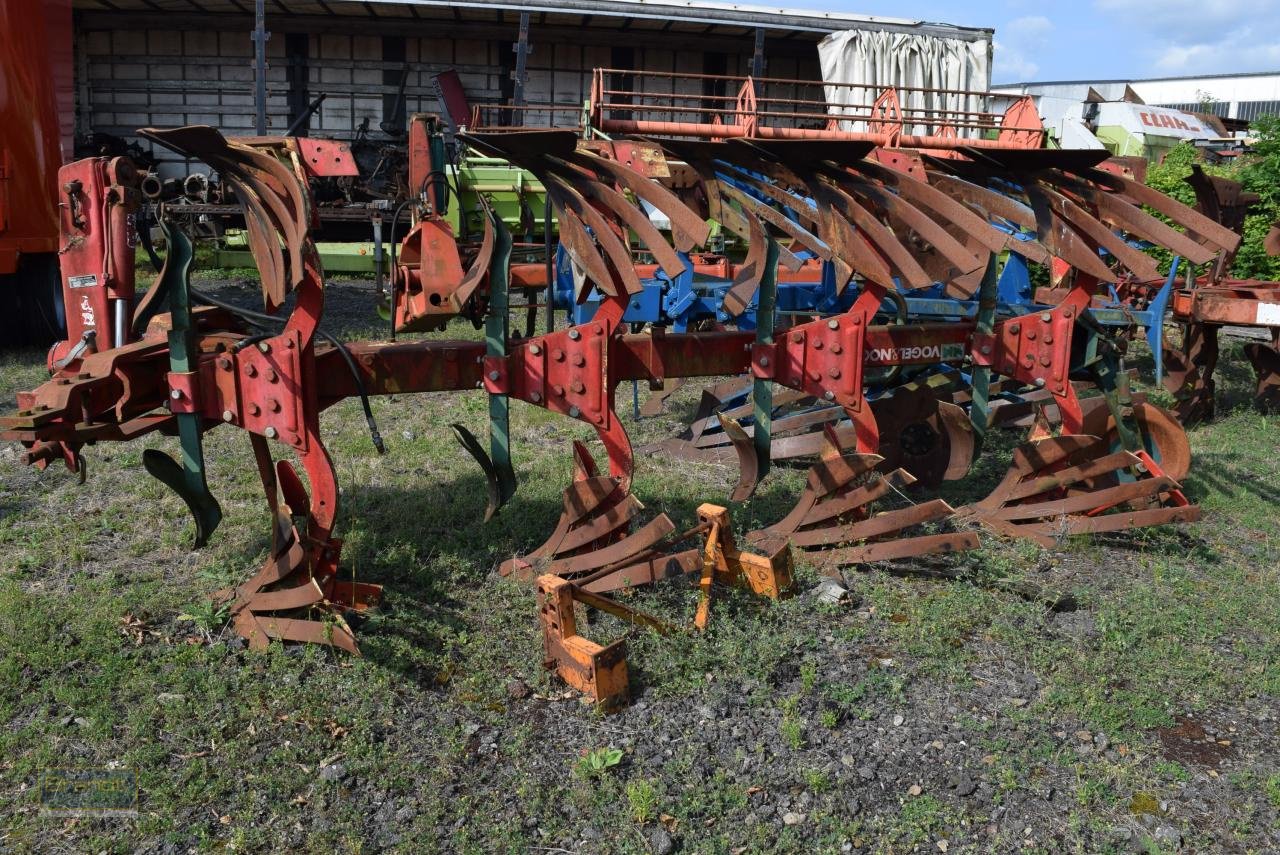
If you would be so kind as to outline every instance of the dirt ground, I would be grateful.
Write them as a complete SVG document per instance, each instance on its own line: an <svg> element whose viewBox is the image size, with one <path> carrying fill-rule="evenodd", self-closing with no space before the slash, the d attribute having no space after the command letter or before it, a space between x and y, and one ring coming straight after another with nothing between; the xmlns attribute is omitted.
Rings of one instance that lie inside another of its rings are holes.
<svg viewBox="0 0 1280 855"><path fill-rule="evenodd" d="M89 481L20 467L15 445L0 445L0 851L177 853L191 851L612 852L1280 852L1280 425L1249 408L1249 373L1233 344L1224 353L1217 422L1189 432L1195 459L1185 490L1205 511L1199 524L1065 541L1053 550L984 538L983 549L943 560L848 569L844 601L824 604L813 593L821 577L801 561L798 596L773 605L736 590L718 599L709 630L660 636L599 617L589 630L599 642L627 636L634 703L613 716L597 712L545 672L531 589L494 573L497 562L539 544L554 525L578 427L532 407L514 406L512 438L521 490L497 519L483 525L484 480L447 429L455 420L484 436L486 403L481 393L402 396L374 401L388 455L376 455L355 401L326 412L323 430L339 468L344 563L358 579L386 584L389 605L358 627L362 658L311 647L247 651L205 602L210 591L247 578L266 556L270 535L246 437L224 428L206 438L212 486L227 516L208 547L194 552L184 505L140 467L142 449L177 447L165 437L87 449ZM55 767L132 769L139 789L136 817L74 818L40 813L39 781ZM639 459L634 493L684 528L702 501L725 502L737 473L653 456ZM326 326L347 339L385 335L368 282L332 286ZM740 533L781 517L795 500L803 472L780 469L749 503L730 506ZM953 504L989 491L1007 464L1014 436L995 440L969 478L942 491ZM697 601L696 587L672 583L628 600L686 627ZM657 418L626 422L636 445L673 434L697 403L691 384ZM0 401L44 378L42 353L0 355ZM251 306L254 291L234 281L204 284ZM478 336L462 323L450 335Z"/></svg>

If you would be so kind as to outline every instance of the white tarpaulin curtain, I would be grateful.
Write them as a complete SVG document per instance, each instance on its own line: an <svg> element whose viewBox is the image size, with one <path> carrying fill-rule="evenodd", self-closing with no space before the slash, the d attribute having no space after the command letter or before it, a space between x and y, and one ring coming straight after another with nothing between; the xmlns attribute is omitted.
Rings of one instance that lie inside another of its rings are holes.
<svg viewBox="0 0 1280 855"><path fill-rule="evenodd" d="M990 84L990 42L986 40L969 41L919 34L863 30L850 30L830 34L821 41L818 48L826 99L832 115L864 115L881 91L889 86L987 92ZM933 125L914 124L904 127L905 134L928 134L947 117L939 111L988 111L988 98L982 96L913 91L899 91L903 111L923 120L927 116ZM841 130L867 131L866 121L841 121ZM971 128L957 127L960 136L976 136L981 132ZM959 116L950 116L954 120L964 120Z"/></svg>

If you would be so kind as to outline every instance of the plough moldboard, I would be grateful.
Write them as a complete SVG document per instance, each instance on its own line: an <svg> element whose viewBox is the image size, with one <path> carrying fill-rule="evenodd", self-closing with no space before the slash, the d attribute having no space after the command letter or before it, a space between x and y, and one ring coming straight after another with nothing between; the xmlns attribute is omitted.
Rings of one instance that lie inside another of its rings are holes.
<svg viewBox="0 0 1280 855"><path fill-rule="evenodd" d="M985 537L1022 537L1048 546L1065 536L1195 520L1199 512L1178 485L1191 460L1185 435L1173 417L1131 393L1123 354L1133 324L1108 321L1120 288L1145 296L1127 307L1160 328L1174 275L1163 276L1139 246L1161 245L1191 265L1213 264L1239 244L1232 229L1112 171L1092 152L1040 150L1016 134L978 146L953 132L910 139L583 139L569 131L531 130L466 134L464 143L528 169L548 188L575 322L531 337L510 334L508 293L523 282L557 285L511 263L511 236L493 215L478 242L462 247L442 218L449 197L436 184L445 152L426 117L417 117L410 136L410 185L423 188L392 279L391 314L398 332L438 329L460 314L484 323L483 339L339 343L323 333L324 280L309 232L314 220L307 178L354 168L337 148L320 157L291 138L232 140L207 127L141 131L149 139L215 167L243 205L268 313L244 312L211 300L190 285L191 243L157 211L169 248L156 287L135 301L131 263L113 253L139 203L135 176L122 161L87 160L64 168L64 273L78 322L49 355L50 381L18 398L19 411L0 424L40 467L58 460L81 473L85 446L164 431L181 440L181 462L149 450L145 468L178 492L193 512L198 544L211 536L222 515L205 479L202 434L223 424L247 432L266 496L275 547L255 576L218 597L231 605L235 628L258 647L276 639L358 648L345 616L378 604L379 586L342 581L334 524L339 495L335 468L318 427L323 410L347 397L483 389L489 399L489 443L454 427L487 476L487 517L497 513L517 489L508 424L512 399L591 425L603 447L602 469L581 444L560 520L544 545L503 563L498 571L536 586L548 667L607 706L626 699L625 648L595 644L579 635L576 602L663 632L672 627L613 598L612 593L678 577L696 578L701 595L693 626L707 626L717 588L731 584L772 599L791 593L798 559L824 570L972 549ZM663 514L650 517L631 490L634 455L615 392L628 379L662 390L685 378L724 378L687 435L661 446L670 453L738 461L740 474L732 499L746 501L777 460L812 461L795 508L775 522L736 538L727 508L704 503L687 527ZM1033 426L992 494L964 507L919 497L919 489L965 476L993 426ZM1192 281L1177 294L1204 308L1225 284ZM741 248L732 262L715 246L714 222ZM1037 269L1049 286L1030 288Z"/></svg>

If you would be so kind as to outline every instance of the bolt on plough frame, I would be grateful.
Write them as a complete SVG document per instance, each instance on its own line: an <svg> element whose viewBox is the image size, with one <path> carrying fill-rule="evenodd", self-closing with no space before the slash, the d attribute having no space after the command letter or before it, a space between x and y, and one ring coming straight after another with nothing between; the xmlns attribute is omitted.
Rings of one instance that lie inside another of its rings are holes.
<svg viewBox="0 0 1280 855"><path fill-rule="evenodd" d="M392 314L401 328L435 327L450 314L484 305L485 340L336 343L322 333L323 277L309 232L314 216L307 178L352 170L349 152L289 138L227 139L210 127L142 131L156 142L215 167L242 200L268 311L296 300L281 321L217 304L189 286L190 243L176 230L157 287L135 305L108 348L66 341L50 352L51 381L18 396L20 411L0 424L39 466L61 459L81 473L85 445L163 431L180 436L182 460L149 451L146 467L187 501L203 543L221 517L205 478L201 435L223 423L248 432L272 520L275 547L257 575L221 596L232 605L236 629L258 646L273 638L357 647L343 616L376 604L381 588L342 580L335 527L337 475L318 428L321 411L346 397L483 388L489 397L489 448L458 425L455 431L486 472L490 517L517 489L508 424L512 398L591 425L605 448L607 473L581 447L560 522L545 546L503 565L503 572L537 580L548 665L602 702L625 696L625 663L619 647L600 648L578 635L571 604L578 601L660 630L667 625L607 597L608 592L676 576L697 575L702 595L694 625L707 625L716 584L739 584L767 597L785 596L792 585L792 549L806 549L823 568L974 548L980 531L1050 543L1062 535L1192 520L1199 514L1178 488L1189 458L1184 434L1165 413L1130 396L1118 346L1088 312L1095 292L1123 275L1151 272L1126 239L1140 239L1206 261L1235 247L1238 237L1197 212L1099 168L1097 153L970 145L962 138L930 138L935 153L880 147L870 140L587 140L556 130L468 134L466 143L532 171L546 188L559 224L561 245L583 274L577 299L596 288L604 297L590 321L522 339L508 330L511 236L492 215L475 259L464 271L432 193L433 146L411 149L413 174L423 187L414 258L396 276ZM735 499L748 498L773 461L773 388L837 406L851 428L824 427L805 489L791 514L736 543L726 509L706 504L687 531L663 515L633 531L643 507L630 491L635 455L615 402L622 381L743 375L751 378L752 431L720 418L742 465ZM741 238L748 250L722 300L730 316L755 302L755 329L627 332L625 308L642 287L632 238L672 277L709 238L711 220ZM956 509L938 499L879 514L873 503L918 478L962 477L981 446L1003 386L1031 389L1058 412L1059 434L1042 429L1016 451L1008 474L987 499ZM830 263L848 307L824 317L776 315L779 267L794 264L801 248ZM67 268L76 272L85 295L123 292L133 276L103 251L113 232L72 216L64 224ZM1004 253L1051 267L1062 301L1036 312L997 318L995 292ZM976 301L974 316L946 321L885 323L881 306L898 289L937 284L950 299ZM121 226L137 204L136 187L99 169L66 190L75 204ZM883 419L896 431L922 424L946 447L890 454ZM902 372L879 408L867 397L868 366ZM930 390L961 375L963 409L944 407ZM1087 381L1103 394L1082 401L1072 381ZM1157 209L1184 232L1142 213L1140 204ZM722 179L730 172L749 180L750 194ZM670 231L653 226L649 211L663 214Z"/></svg>

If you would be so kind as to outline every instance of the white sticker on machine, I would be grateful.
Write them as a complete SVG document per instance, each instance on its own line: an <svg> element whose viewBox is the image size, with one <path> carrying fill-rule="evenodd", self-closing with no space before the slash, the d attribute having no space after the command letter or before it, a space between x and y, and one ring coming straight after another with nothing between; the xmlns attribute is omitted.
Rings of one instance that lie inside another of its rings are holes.
<svg viewBox="0 0 1280 855"><path fill-rule="evenodd" d="M1255 321L1258 325L1273 326L1280 326L1280 303L1273 303L1259 302L1257 306Z"/></svg>
<svg viewBox="0 0 1280 855"><path fill-rule="evenodd" d="M82 288L90 288L96 286L97 282L97 276L92 274L82 275L68 277L68 286L73 289Z"/></svg>

